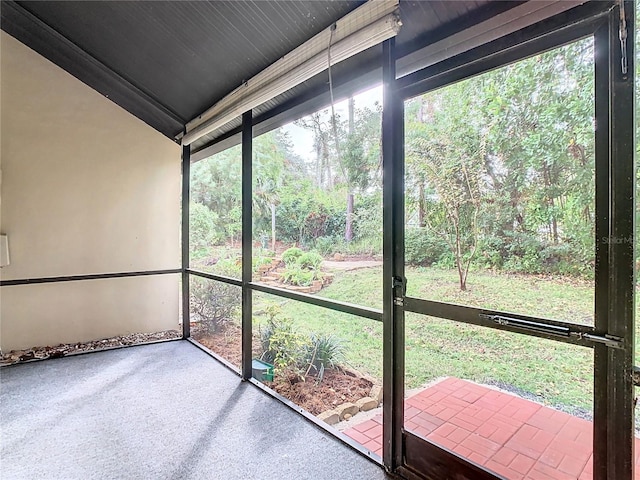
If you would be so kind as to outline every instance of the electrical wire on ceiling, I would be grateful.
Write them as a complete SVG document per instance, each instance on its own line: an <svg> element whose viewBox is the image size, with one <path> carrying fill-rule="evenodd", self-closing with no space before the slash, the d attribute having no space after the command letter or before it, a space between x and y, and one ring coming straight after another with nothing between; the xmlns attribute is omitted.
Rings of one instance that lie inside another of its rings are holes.
<svg viewBox="0 0 640 480"><path fill-rule="evenodd" d="M347 59L398 34L401 24L396 14L399 0L369 0L333 24L329 30L325 29L266 68L221 99L203 113L187 123L186 132L180 141L184 145L188 145L220 128L240 115L278 96L327 69L326 60L329 55L329 66ZM332 52L324 53L328 36Z"/></svg>

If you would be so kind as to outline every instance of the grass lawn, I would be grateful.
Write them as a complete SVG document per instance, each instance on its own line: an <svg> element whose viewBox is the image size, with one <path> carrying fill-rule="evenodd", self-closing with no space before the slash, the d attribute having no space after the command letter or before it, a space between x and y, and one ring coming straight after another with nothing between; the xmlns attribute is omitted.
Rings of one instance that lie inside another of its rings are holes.
<svg viewBox="0 0 640 480"><path fill-rule="evenodd" d="M458 275L456 271L431 268L407 268L407 294L419 298L444 301L501 311L517 313L586 325L593 325L594 297L593 282L569 277L514 274L499 272L470 272L467 284L467 291L460 291L458 284Z"/></svg>
<svg viewBox="0 0 640 480"><path fill-rule="evenodd" d="M482 383L494 384L545 403L572 409L591 410L593 389L593 353L591 349L542 339L412 314L406 314L406 389L417 388L441 376L454 376ZM456 271L408 268L408 295L528 314L586 324L592 323L593 287L586 281L546 278L538 276L514 275L471 272L467 292L459 292ZM344 342L346 349L346 363L379 379L382 374L382 325L378 322L264 294L254 294L254 309L259 312L267 301L281 304L284 314L293 319L299 331L333 334ZM333 283L318 295L381 309L382 274L381 267L338 273ZM263 317L258 312L255 319L258 324Z"/></svg>

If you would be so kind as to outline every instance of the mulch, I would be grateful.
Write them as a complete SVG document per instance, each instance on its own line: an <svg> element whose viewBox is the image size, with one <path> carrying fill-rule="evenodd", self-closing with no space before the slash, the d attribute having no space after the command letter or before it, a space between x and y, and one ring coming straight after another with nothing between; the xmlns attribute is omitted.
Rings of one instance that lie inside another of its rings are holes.
<svg viewBox="0 0 640 480"><path fill-rule="evenodd" d="M57 358L79 353L91 351L97 351L164 340L169 340L181 338L182 334L176 330L169 330L165 331L150 333L136 333L92 341L84 342L61 344L53 346L39 346L21 350L13 350L7 353L0 352L0 365L8 365L36 360L42 360L50 358Z"/></svg>
<svg viewBox="0 0 640 480"><path fill-rule="evenodd" d="M283 376L276 375L274 382L265 382L265 385L309 412L315 415L334 408L343 403L356 401L369 395L373 382L350 370L334 369L325 371L321 382L311 374L304 377L294 374ZM240 327L234 324L229 324L224 328L213 334L200 331L197 324L192 324L192 337L199 342L234 365L239 366L241 362L241 342ZM259 342L254 338L254 357L259 357L260 353Z"/></svg>

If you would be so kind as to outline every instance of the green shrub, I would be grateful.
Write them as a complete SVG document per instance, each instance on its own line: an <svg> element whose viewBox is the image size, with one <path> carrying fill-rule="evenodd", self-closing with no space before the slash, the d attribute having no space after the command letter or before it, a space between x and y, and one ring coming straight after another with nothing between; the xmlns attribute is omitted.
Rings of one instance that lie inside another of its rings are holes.
<svg viewBox="0 0 640 480"><path fill-rule="evenodd" d="M475 261L478 266L514 272L532 274L555 274L585 276L592 277L594 265L594 254L592 250L585 247L585 243L578 240L570 239L558 244L548 243L531 233L517 232L504 232L501 236L493 235L483 238Z"/></svg>
<svg viewBox="0 0 640 480"><path fill-rule="evenodd" d="M335 252L335 248L336 244L340 243L340 241L333 237L327 236L323 236L317 238L314 243L315 249L322 255L329 255Z"/></svg>
<svg viewBox="0 0 640 480"><path fill-rule="evenodd" d="M310 286L314 280L319 280L323 279L321 271L307 269L296 263L286 266L286 269L282 272L281 277L283 282L293 285L302 286Z"/></svg>
<svg viewBox="0 0 640 480"><path fill-rule="evenodd" d="M195 202L191 202L189 210L189 236L190 248L192 252L202 251L206 252L208 248L220 242L221 238L217 236L215 227L218 216L206 206L200 203Z"/></svg>
<svg viewBox="0 0 640 480"><path fill-rule="evenodd" d="M362 195L357 198L357 204L355 208L353 225L354 229L354 241L361 242L374 246L375 251L381 251L382 247L383 233L383 214L381 190L368 195Z"/></svg>
<svg viewBox="0 0 640 480"><path fill-rule="evenodd" d="M332 335L322 335L312 334L310 337L310 342L307 346L304 353L304 362L307 366L305 371L315 373L321 381L325 370L336 368L340 362L344 361L344 347L342 341Z"/></svg>
<svg viewBox="0 0 640 480"><path fill-rule="evenodd" d="M317 334L305 335L300 333L295 330L291 319L282 315L282 310L278 305L272 304L265 309L267 319L259 326L259 332L262 351L261 359L273 364L278 375L285 375L289 372L295 374L303 379L306 375L313 374L321 382L324 370L336 368L344 359L344 350L343 343L337 338L331 335L321 335Z"/></svg>
<svg viewBox="0 0 640 480"><path fill-rule="evenodd" d="M289 284L301 286L309 286L314 280L318 280L322 278L322 274L319 270L320 265L324 259L318 252L314 251L304 253L298 248L294 247L285 251L282 258L285 263L286 267L284 271L281 275L282 281Z"/></svg>
<svg viewBox="0 0 640 480"><path fill-rule="evenodd" d="M324 259L317 251L312 251L302 254L297 260L297 264L301 266L302 268L307 269L317 269L320 265Z"/></svg>
<svg viewBox="0 0 640 480"><path fill-rule="evenodd" d="M239 295L238 287L225 283L197 277L193 276L190 288L190 304L191 320L199 322L204 332L214 333L233 320L239 309L241 304L241 295Z"/></svg>
<svg viewBox="0 0 640 480"><path fill-rule="evenodd" d="M277 208L276 219L277 237L284 242L294 242L300 245L313 245L316 239L322 237L344 236L346 217L343 203L330 195L315 189L310 182L302 180L302 182L284 187L280 191L280 203Z"/></svg>
<svg viewBox="0 0 640 480"><path fill-rule="evenodd" d="M258 255L259 256L254 256L252 260L252 266L253 272L256 272L261 266L270 264L272 262L273 258L268 256L264 256Z"/></svg>
<svg viewBox="0 0 640 480"><path fill-rule="evenodd" d="M215 265L215 273L233 278L237 278L241 277L242 269L242 264L240 256L230 256L221 258Z"/></svg>
<svg viewBox="0 0 640 480"><path fill-rule="evenodd" d="M478 252L474 261L475 264L486 268L492 268L501 269L504 264L504 259L507 246L503 237L493 235L489 235L480 239L479 242Z"/></svg>
<svg viewBox="0 0 640 480"><path fill-rule="evenodd" d="M303 252L300 248L292 247L283 252L282 257L283 262L287 265L297 262L299 257L303 256Z"/></svg>
<svg viewBox="0 0 640 480"><path fill-rule="evenodd" d="M283 374L287 371L293 371L299 375L301 374L300 367L303 364L305 351L309 348L309 339L302 334L294 330L292 319L282 316L282 312L280 307L276 305L271 305L266 308L267 319L264 325L259 326L260 339L263 352L261 358L266 361L273 364L277 374Z"/></svg>
<svg viewBox="0 0 640 480"><path fill-rule="evenodd" d="M586 277L593 278L595 260L592 252L588 253L578 245L570 243L548 244L540 253L540 262L545 273L556 273L564 275L582 276Z"/></svg>
<svg viewBox="0 0 640 480"><path fill-rule="evenodd" d="M406 262L412 265L429 266L444 260L448 264L448 259L444 258L449 252L449 248L444 240L426 228L408 228L405 234L405 258Z"/></svg>

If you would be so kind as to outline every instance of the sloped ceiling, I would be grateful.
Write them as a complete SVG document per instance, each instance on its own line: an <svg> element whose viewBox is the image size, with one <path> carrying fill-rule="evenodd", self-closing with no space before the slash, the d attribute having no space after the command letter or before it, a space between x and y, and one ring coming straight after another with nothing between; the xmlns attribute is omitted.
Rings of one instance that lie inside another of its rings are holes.
<svg viewBox="0 0 640 480"><path fill-rule="evenodd" d="M171 139L183 130L184 124L205 110L229 92L294 48L358 6L362 1L257 1L47 1L2 2L1 28L111 99ZM408 53L427 44L430 38L439 37L522 3L514 1L400 1L403 28L397 40L398 52ZM336 70L336 76L351 75L358 69L366 70L367 63L376 62L377 52L365 52L364 56L347 61ZM326 79L312 79L264 108L272 108L326 82Z"/></svg>

